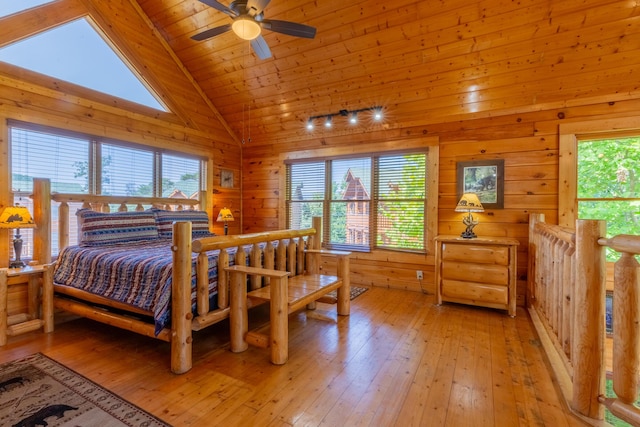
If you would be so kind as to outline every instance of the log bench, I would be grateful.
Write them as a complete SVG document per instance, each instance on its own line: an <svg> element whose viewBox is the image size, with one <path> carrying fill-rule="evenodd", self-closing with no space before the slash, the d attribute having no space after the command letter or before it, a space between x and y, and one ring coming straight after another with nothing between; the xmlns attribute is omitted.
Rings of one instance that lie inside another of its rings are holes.
<svg viewBox="0 0 640 427"><path fill-rule="evenodd" d="M327 302L336 302L338 315L350 315L350 303L349 252L314 249L305 249L306 267L298 274L294 271L275 270L271 268L235 265L224 269L229 273L230 283L230 308L231 352L244 352L250 344L265 348L271 347L271 363L278 365L286 363L288 356L288 315L303 308L314 309L316 301ZM270 302L270 332L268 336L248 330L248 307L263 302ZM319 274L320 259L322 255L336 257L337 275ZM247 281L249 277L262 277L269 285L247 292ZM333 290L337 291L337 299L327 298L327 294Z"/></svg>

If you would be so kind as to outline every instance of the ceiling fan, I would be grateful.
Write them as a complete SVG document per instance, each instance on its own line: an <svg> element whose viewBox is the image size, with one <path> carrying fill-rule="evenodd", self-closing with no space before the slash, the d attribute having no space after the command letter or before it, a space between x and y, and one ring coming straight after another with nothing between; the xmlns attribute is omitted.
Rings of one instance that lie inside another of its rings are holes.
<svg viewBox="0 0 640 427"><path fill-rule="evenodd" d="M200 41L219 35L231 30L239 37L245 40L249 40L254 51L260 59L266 59L272 56L269 48L261 34L261 30L265 29L292 36L313 39L316 33L316 28L302 24L287 21L264 19L263 9L269 4L271 0L234 0L228 7L215 0L198 0L201 2L228 15L233 19L233 23L212 28L191 37L193 40Z"/></svg>

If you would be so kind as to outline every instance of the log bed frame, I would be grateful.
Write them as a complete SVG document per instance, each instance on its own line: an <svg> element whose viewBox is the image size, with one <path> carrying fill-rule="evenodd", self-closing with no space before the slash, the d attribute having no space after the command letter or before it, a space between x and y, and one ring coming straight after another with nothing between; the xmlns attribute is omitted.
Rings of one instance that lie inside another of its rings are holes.
<svg viewBox="0 0 640 427"><path fill-rule="evenodd" d="M54 284L54 306L59 309L117 327L171 343L171 372L178 374L186 373L192 366L192 331L201 330L230 316L229 293L229 273L225 268L229 266L229 256L226 249L242 247L247 244L252 244L248 262L251 267L288 270L293 276L304 270L306 248L320 249L320 238L316 228L301 230L284 230L235 236L220 236L191 240L191 222L174 222L172 252L173 256L171 318L171 328L165 328L156 336L153 323L120 312L152 317L152 313L76 289ZM166 208L179 203L178 209L194 206L204 201L182 199L144 198L85 195L51 194L49 180L37 178L34 182L34 219L37 225L34 235L34 258L53 267L51 252L51 201L59 202L59 246L60 250L68 245L69 229L69 202L82 202L84 207L110 212L109 204L117 203L119 211L127 210L127 205L136 205L136 210L143 210L142 204L160 205ZM221 249L218 261L218 307L213 309L209 306L208 283L208 261L206 250ZM197 313L193 314L191 308L191 265L192 253L198 253L196 266L197 282L196 288ZM263 253L258 243L278 241L274 264L267 261L263 267ZM268 284L270 279L253 276L250 280L252 291ZM237 250L238 262L242 263L246 261L244 250ZM314 226L320 227L320 218L314 218Z"/></svg>

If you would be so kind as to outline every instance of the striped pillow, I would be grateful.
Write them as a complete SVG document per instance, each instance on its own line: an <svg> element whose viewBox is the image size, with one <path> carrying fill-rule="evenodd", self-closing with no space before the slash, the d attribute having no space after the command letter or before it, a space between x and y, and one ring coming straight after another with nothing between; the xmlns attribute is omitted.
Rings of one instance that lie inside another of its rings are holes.
<svg viewBox="0 0 640 427"><path fill-rule="evenodd" d="M192 224L192 238L199 238L213 235L209 231L209 218L207 212L203 211L188 210L180 211L173 211L154 209L158 231L160 238L172 238L172 225L174 221L190 221Z"/></svg>
<svg viewBox="0 0 640 427"><path fill-rule="evenodd" d="M76 212L78 218L79 230L79 236L78 238L80 246L102 246L149 240L158 239L158 229L153 212L149 211L133 212L125 212L105 213L93 211L89 209L81 209Z"/></svg>

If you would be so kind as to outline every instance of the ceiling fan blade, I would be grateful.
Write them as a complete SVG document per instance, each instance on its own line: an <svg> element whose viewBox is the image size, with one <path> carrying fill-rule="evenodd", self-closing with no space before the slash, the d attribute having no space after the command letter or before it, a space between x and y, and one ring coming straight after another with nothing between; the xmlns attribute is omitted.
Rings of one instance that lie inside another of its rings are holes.
<svg viewBox="0 0 640 427"><path fill-rule="evenodd" d="M206 40L207 39L219 35L228 31L231 29L231 24L227 24L222 26L212 28L204 31L191 37L191 39L198 41Z"/></svg>
<svg viewBox="0 0 640 427"><path fill-rule="evenodd" d="M267 59L271 57L271 52L263 37L261 35L256 38L250 41L250 43L254 51L261 60Z"/></svg>
<svg viewBox="0 0 640 427"><path fill-rule="evenodd" d="M247 3L246 8L249 15L254 16L259 15L270 2L270 0L248 0Z"/></svg>
<svg viewBox="0 0 640 427"><path fill-rule="evenodd" d="M297 37L309 38L311 39L315 37L316 32L316 28L306 25L292 22L277 20L264 20L260 23L263 28L276 32Z"/></svg>
<svg viewBox="0 0 640 427"><path fill-rule="evenodd" d="M234 17L238 16L237 13L226 6L222 4L215 0L198 0L201 2L207 5L232 17Z"/></svg>

